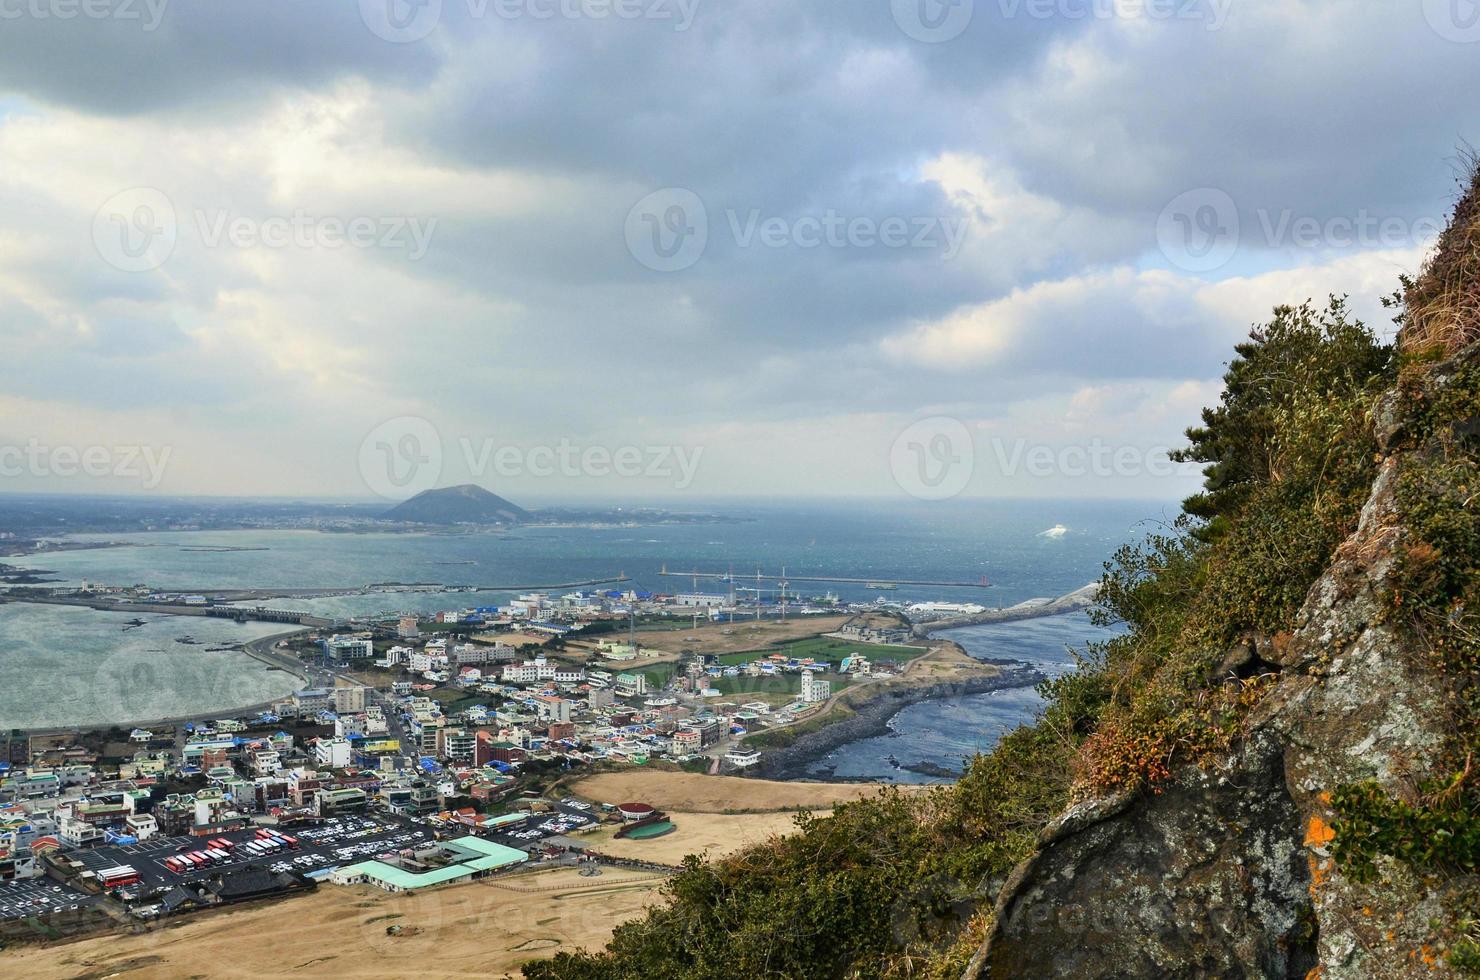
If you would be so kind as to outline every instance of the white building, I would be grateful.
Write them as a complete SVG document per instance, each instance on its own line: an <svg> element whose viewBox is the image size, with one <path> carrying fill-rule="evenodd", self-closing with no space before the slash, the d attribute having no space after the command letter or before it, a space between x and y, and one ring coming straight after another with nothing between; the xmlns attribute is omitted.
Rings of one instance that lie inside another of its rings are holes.
<svg viewBox="0 0 1480 980"><path fill-rule="evenodd" d="M686 607L708 607L719 608L728 604L727 596L700 593L676 594L672 602L676 605Z"/></svg>
<svg viewBox="0 0 1480 980"><path fill-rule="evenodd" d="M762 754L757 750L737 747L728 751L724 757L726 762L738 768L747 768L759 763Z"/></svg>
<svg viewBox="0 0 1480 980"><path fill-rule="evenodd" d="M801 701L808 703L813 703L825 701L830 697L831 689L830 682L817 677L816 672L809 670L803 670L801 680Z"/></svg>
<svg viewBox="0 0 1480 980"><path fill-rule="evenodd" d="M331 657L340 660L368 660L374 656L373 641L366 637L341 635L330 638L327 642L327 650Z"/></svg>
<svg viewBox="0 0 1480 980"><path fill-rule="evenodd" d="M351 747L348 740L341 738L319 739L314 748L315 759L321 765L331 768L341 769L349 767L351 762Z"/></svg>
<svg viewBox="0 0 1480 980"><path fill-rule="evenodd" d="M570 722L571 713L571 702L563 698L546 695L538 697L536 704L538 715L541 720L558 723Z"/></svg>

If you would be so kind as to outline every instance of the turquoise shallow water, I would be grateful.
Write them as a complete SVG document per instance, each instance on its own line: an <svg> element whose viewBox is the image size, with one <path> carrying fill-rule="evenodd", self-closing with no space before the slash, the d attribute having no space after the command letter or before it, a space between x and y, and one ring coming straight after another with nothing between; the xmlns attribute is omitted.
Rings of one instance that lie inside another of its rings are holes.
<svg viewBox="0 0 1480 980"><path fill-rule="evenodd" d="M160 589L357 587L387 581L480 585L555 583L626 574L640 587L660 591L688 590L692 580L658 575L660 568L734 571L739 581L756 570L866 578L992 581L988 590L905 586L886 595L896 600L948 599L1007 605L1030 597L1059 595L1098 578L1102 562L1123 542L1141 536L1176 510L1159 502L955 501L938 504L831 501L796 503L710 503L701 508L743 519L735 523L588 528L554 527L461 535L327 534L311 531L225 531L93 536L132 545L9 560L54 572L63 582L144 583ZM262 701L292 689L287 676L173 641L189 633L209 644L238 642L282 629L160 616L143 629L124 632L125 616L56 607L11 605L0 611L0 727L29 727L201 713ZM445 609L500 602L508 593L379 595L273 601L272 605L334 616ZM1006 636L980 638L984 657L1038 653L1052 661L1063 637L1031 624L1014 624L1022 643L1015 652L1003 652ZM1031 714L1031 702L1011 711L1012 693L990 701L951 708L982 719L1005 711L998 727ZM796 584L807 595L831 590L847 599L870 599L882 594L856 585ZM969 744L995 737L986 729L970 729ZM1059 523L1069 528L1061 538L1040 534ZM950 732L969 730L952 717ZM901 775L887 766L877 775Z"/></svg>

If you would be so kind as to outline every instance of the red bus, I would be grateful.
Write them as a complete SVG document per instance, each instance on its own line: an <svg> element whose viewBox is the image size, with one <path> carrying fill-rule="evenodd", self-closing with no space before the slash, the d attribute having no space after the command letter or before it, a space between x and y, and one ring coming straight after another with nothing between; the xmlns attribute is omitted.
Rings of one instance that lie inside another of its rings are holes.
<svg viewBox="0 0 1480 980"><path fill-rule="evenodd" d="M295 849L299 848L299 843L296 837L286 834L280 834L279 836L290 848Z"/></svg>
<svg viewBox="0 0 1480 980"><path fill-rule="evenodd" d="M166 868L171 871L178 874L183 873L186 869L186 863L179 857L171 857L166 859L164 863Z"/></svg>

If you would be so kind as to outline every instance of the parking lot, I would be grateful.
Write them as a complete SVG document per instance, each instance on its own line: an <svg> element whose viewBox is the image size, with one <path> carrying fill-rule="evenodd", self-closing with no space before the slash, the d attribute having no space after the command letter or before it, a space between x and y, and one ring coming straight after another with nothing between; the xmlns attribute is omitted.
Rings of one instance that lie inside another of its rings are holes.
<svg viewBox="0 0 1480 980"><path fill-rule="evenodd" d="M435 832L413 821L375 815L343 815L316 825L287 829L300 842L298 848L263 857L250 857L241 852L240 845L256 839L255 829L214 835L239 844L231 859L180 874L167 869L165 862L170 857L204 849L208 839L188 836L164 837L127 845L108 845L74 853L92 871L125 864L140 872L140 884L124 889L124 896L143 895L252 864L276 871L292 871L305 874L373 859L379 856L433 841ZM0 883L0 918L13 918L81 907L99 900L46 879ZM561 836L597 821L590 805L573 800L563 800L547 813L534 814L521 826L485 836L508 847L526 849L544 839Z"/></svg>
<svg viewBox="0 0 1480 980"><path fill-rule="evenodd" d="M551 812L533 815L523 826L513 830L495 833L492 837L495 841L513 847L526 847L540 840L555 836L565 835L597 821L591 805L567 798L558 803Z"/></svg>
<svg viewBox="0 0 1480 980"><path fill-rule="evenodd" d="M78 854L90 869L99 869L119 864L130 865L138 871L142 882L126 891L141 894L208 877L215 873L240 869L250 864L279 871L310 872L356 862L431 840L434 834L419 826L376 816L348 815L330 819L319 825L292 828L285 831L298 839L299 848L254 858L242 852L240 845L256 839L255 829L214 835L239 845L230 858L180 875L168 869L164 862L170 857L204 849L209 839L188 836L164 838L132 844L99 847Z"/></svg>
<svg viewBox="0 0 1480 980"><path fill-rule="evenodd" d="M96 902L96 897L74 891L47 878L37 878L0 883L0 919L14 919L65 911L73 911Z"/></svg>

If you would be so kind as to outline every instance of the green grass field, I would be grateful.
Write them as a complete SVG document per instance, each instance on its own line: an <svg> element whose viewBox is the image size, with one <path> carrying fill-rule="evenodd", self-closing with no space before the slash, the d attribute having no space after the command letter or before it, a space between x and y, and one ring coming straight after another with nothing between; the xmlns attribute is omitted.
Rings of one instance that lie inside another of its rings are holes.
<svg viewBox="0 0 1480 980"><path fill-rule="evenodd" d="M612 670L613 674L622 673L629 673L646 675L648 689L653 690L665 687L678 669L678 665L674 663L662 663L649 666L627 670Z"/></svg>
<svg viewBox="0 0 1480 980"><path fill-rule="evenodd" d="M784 700L794 700L799 694L801 686L800 673L760 677L741 676L737 677L709 678L709 685L727 695L745 696L760 695L779 697ZM849 675L823 674L822 679L829 681L834 693L852 685L853 679Z"/></svg>

